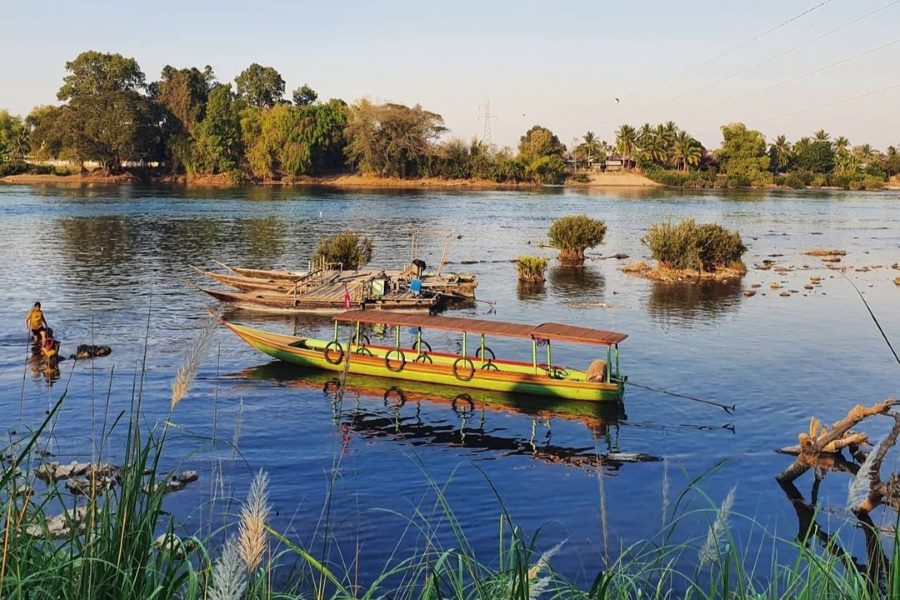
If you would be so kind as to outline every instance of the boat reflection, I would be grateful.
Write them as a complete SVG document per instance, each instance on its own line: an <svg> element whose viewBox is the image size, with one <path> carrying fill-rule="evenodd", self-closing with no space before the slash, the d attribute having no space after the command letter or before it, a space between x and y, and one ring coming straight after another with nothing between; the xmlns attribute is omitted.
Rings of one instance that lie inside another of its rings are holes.
<svg viewBox="0 0 900 600"><path fill-rule="evenodd" d="M544 462L582 467L616 470L626 463L657 461L658 457L644 454L623 452L618 447L619 423L627 418L622 403L596 403L534 398L474 390L456 395L441 386L424 383L403 382L402 387L391 380L376 377L349 375L343 389L335 374L302 369L281 363L273 363L246 370L231 376L236 379L274 381L284 385L321 390L332 402L335 423L343 432L347 446L353 433L368 439L390 439L414 445L444 445L491 451L506 456L528 456ZM552 425L555 420L577 421L585 425L593 442L579 447L552 443ZM503 412L522 415L531 420L530 435L501 435L509 430L489 426L490 415ZM440 418L440 409L451 411L452 419Z"/></svg>

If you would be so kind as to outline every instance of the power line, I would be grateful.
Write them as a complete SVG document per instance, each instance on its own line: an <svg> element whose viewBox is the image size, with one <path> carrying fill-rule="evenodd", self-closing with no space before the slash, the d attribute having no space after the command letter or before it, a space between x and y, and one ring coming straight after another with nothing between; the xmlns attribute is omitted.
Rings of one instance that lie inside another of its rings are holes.
<svg viewBox="0 0 900 600"><path fill-rule="evenodd" d="M652 84L635 92L632 96L637 96L649 90L681 77L686 74L694 71L729 54L755 42L772 33L823 7L831 2L831 0L825 0L775 25L755 36L681 71L675 73L658 82Z"/></svg>
<svg viewBox="0 0 900 600"><path fill-rule="evenodd" d="M820 34L809 39L772 56L766 59L753 64L738 71L702 86L694 88L688 91L651 106L662 104L667 104L679 100L687 96L709 89L743 74L781 58L804 47L849 27L897 4L900 3L900 0L894 0L859 17Z"/></svg>
<svg viewBox="0 0 900 600"><path fill-rule="evenodd" d="M796 115L813 110L829 107L837 104L870 96L888 91L900 87L900 81L896 83L876 89L817 105L778 115L773 116L757 120L763 122Z"/></svg>
<svg viewBox="0 0 900 600"><path fill-rule="evenodd" d="M675 115L676 118L682 118L705 112L723 105L779 87L822 72L853 61L896 44L900 43L900 38L894 40L851 56L793 77L788 78L761 88L723 100L717 103L705 106L701 108L688 112Z"/></svg>

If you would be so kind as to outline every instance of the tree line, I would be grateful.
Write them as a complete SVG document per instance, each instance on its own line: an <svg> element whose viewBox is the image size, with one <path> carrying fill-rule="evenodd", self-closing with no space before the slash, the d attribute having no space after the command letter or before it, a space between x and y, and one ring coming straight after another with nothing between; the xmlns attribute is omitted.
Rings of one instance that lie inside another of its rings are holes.
<svg viewBox="0 0 900 600"><path fill-rule="evenodd" d="M442 139L447 131L442 116L421 107L392 103L376 104L364 99L351 104L341 99L320 100L316 91L304 83L286 99L286 83L277 69L253 63L231 82L218 82L211 67L176 68L166 65L157 81L148 82L135 59L87 50L65 65L67 73L57 95L62 104L36 107L25 119L0 110L0 173L24 169L24 160L58 159L80 164L93 160L110 173L130 164L157 164L172 174L205 175L225 174L235 180L291 180L298 177L351 170L384 177L478 178L502 182L560 182L565 175L564 146L548 129L536 126L523 135L517 151L495 150L479 140Z"/></svg>
<svg viewBox="0 0 900 600"><path fill-rule="evenodd" d="M286 82L275 68L253 63L230 82L218 82L212 67L163 68L158 80L149 82L135 59L88 50L66 64L66 74L57 95L61 104L35 107L24 119L0 110L0 175L24 171L30 163L56 159L80 165L93 160L109 173L130 165L159 165L157 171L174 175L225 176L234 181L290 181L306 176L352 171L384 177L474 179L508 182L560 183L577 167L603 165L613 157L627 170L638 170L662 184L698 187L834 186L875 189L900 171L900 158L892 145L884 154L865 144L853 147L845 137L832 138L825 130L791 143L783 135L768 144L764 135L739 123L722 126L723 142L712 152L673 122L635 127L624 123L616 132L614 145L600 140L590 131L568 149L550 129L536 125L523 134L516 149L491 147L479 139L448 138L442 115L420 107L391 103L377 104L365 99L350 104L342 99L321 100L315 90L305 83L286 96Z"/></svg>
<svg viewBox="0 0 900 600"><path fill-rule="evenodd" d="M881 189L887 180L900 172L900 158L896 146L889 146L884 154L868 144L854 146L843 136L832 138L828 132L821 130L792 143L782 134L769 143L762 132L749 129L742 123L732 123L721 128L723 140L719 148L709 151L696 139L670 121L654 126L645 123L639 129L625 123L616 131L615 150L626 169L638 168L653 179L665 184L695 187L762 187L780 185L797 188L834 186L849 189ZM575 153L595 138L589 131ZM603 141L597 148L610 148Z"/></svg>

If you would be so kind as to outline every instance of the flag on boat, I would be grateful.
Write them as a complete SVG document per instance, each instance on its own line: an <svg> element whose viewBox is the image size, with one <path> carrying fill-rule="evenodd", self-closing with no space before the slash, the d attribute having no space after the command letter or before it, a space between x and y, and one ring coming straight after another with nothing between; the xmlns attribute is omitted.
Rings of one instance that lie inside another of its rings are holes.
<svg viewBox="0 0 900 600"><path fill-rule="evenodd" d="M349 310L351 306L351 301L349 292L348 287L346 283L343 284L344 294L344 309Z"/></svg>

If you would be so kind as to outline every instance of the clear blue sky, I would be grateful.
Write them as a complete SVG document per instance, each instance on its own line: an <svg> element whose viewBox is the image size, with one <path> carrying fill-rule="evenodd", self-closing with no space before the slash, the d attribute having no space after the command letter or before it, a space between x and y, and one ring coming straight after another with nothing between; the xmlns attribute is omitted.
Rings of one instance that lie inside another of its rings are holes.
<svg viewBox="0 0 900 600"><path fill-rule="evenodd" d="M618 124L674 120L710 147L718 146L720 124L740 120L772 137L783 132L793 139L821 128L880 148L900 142L900 87L845 102L833 102L900 83L900 42L875 49L900 39L900 2L831 34L823 35L880 7L891 4L891 0L829 0L803 17L784 23L824 0L659 1L630 2L597 0L590 2L479 1L431 2L423 1L341 2L197 0L34 2L0 0L3 18L0 39L0 107L24 115L36 104L53 103L64 73L64 63L88 48L136 57L149 81L158 77L162 66L213 66L220 81L228 81L253 61L279 69L289 90L307 82L324 98L387 100L423 106L443 115L453 135L467 138L482 132L480 116L485 100L491 100L493 142L512 146L529 126L538 123L553 129L566 144L589 129L610 141ZM819 69L808 77L760 90Z"/></svg>

